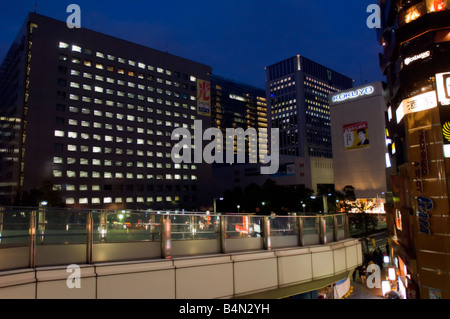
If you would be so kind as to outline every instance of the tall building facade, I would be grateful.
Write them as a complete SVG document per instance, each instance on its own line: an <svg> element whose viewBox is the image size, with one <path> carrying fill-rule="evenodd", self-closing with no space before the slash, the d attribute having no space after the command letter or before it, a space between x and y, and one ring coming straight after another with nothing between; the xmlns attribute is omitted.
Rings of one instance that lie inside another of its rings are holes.
<svg viewBox="0 0 450 319"><path fill-rule="evenodd" d="M257 134L256 140L252 141L256 147L250 147L248 139L245 144L247 146L242 150L238 150L237 139L233 140L235 155L239 151L245 151L246 157L246 163L250 163L263 162L268 152L268 124L266 94L264 89L257 88L253 86L241 83L221 77L217 75L211 75L211 107L212 121L211 126L219 128L222 132L223 136L227 138L226 129L233 129L242 128L244 131L250 128L255 129Z"/></svg>
<svg viewBox="0 0 450 319"><path fill-rule="evenodd" d="M330 110L328 98L329 94L353 87L353 80L343 75L304 57L298 55L270 66L266 67L266 93L271 127L280 129L280 155L284 155L305 157L332 158L331 130L330 125Z"/></svg>
<svg viewBox="0 0 450 319"><path fill-rule="evenodd" d="M450 157L448 150L449 139L448 130L449 121L450 87L450 1L440 0L398 1L379 1L382 11L382 26L378 31L378 40L383 49L380 59L381 70L385 74L387 82L386 86L388 105L386 116L386 125L389 144L389 160L387 171L390 196L386 206L391 249L390 253L398 270L398 286L404 297L428 299L441 298L450 299L450 222L449 199Z"/></svg>
<svg viewBox="0 0 450 319"><path fill-rule="evenodd" d="M356 87L330 95L332 140L333 148L333 160L335 185L337 190L342 191L345 186L350 185L354 187L356 198L361 199L370 199L382 203L387 188L385 169L386 171L385 158L387 152L385 130L385 120L386 106L382 82L375 82Z"/></svg>
<svg viewBox="0 0 450 319"><path fill-rule="evenodd" d="M60 192L63 202L70 207L181 209L198 209L212 205L209 191L212 173L210 165L199 163L173 163L171 152L176 140L172 140L172 133L175 128L193 129L194 120L202 120L204 129L210 127L211 122L209 81L212 70L209 66L83 28L70 30L64 22L30 13L0 69L0 123L1 179L0 192L2 203L8 205L21 202L25 193L41 188L44 183L50 182L55 190Z"/></svg>

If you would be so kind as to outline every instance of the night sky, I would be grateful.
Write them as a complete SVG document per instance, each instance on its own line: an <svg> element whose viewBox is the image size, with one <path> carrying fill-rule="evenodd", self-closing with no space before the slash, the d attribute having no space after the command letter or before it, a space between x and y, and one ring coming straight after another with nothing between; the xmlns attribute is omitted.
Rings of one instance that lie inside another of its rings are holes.
<svg viewBox="0 0 450 319"><path fill-rule="evenodd" d="M131 0L127 1L85 0L20 0L16 1L0 1L0 59L2 60L24 21L28 12L33 12L37 2L37 13L64 21L71 14L66 12L67 5L74 3L81 7L81 26L90 29L140 44L209 65L213 68L213 73L240 82L265 88L265 67L299 54L352 78L356 86L362 83L383 80L378 64L378 55L380 48L377 42L375 29L368 29L366 21L370 14L366 12L367 6L377 0L280 0L276 1L262 0L234 0L228 1L208 0L174 1L156 0Z"/></svg>

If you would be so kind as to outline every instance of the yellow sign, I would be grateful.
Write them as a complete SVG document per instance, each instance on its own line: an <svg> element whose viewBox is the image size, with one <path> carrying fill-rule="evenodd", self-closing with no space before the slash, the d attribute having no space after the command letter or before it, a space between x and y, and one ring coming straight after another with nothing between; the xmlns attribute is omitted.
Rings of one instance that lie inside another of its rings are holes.
<svg viewBox="0 0 450 319"><path fill-rule="evenodd" d="M367 147L369 146L368 131L368 126L367 122L361 122L357 123L349 124L343 126L344 140L344 146L345 150L357 149Z"/></svg>

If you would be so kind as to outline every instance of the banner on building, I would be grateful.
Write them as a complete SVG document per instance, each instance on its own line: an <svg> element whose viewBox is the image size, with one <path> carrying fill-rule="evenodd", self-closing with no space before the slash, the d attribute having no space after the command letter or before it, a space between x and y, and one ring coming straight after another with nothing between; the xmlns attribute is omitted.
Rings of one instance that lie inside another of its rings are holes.
<svg viewBox="0 0 450 319"><path fill-rule="evenodd" d="M364 121L365 122L354 123L343 126L344 140L344 146L345 150L349 150L363 148L368 147L370 142L369 141L368 127L368 123Z"/></svg>
<svg viewBox="0 0 450 319"><path fill-rule="evenodd" d="M205 80L197 79L197 113L200 115L207 116L211 116L211 91L210 82Z"/></svg>
<svg viewBox="0 0 450 319"><path fill-rule="evenodd" d="M436 74L436 84L438 99L439 103L444 106L445 105L450 105L450 72L446 72L448 73L444 73Z"/></svg>

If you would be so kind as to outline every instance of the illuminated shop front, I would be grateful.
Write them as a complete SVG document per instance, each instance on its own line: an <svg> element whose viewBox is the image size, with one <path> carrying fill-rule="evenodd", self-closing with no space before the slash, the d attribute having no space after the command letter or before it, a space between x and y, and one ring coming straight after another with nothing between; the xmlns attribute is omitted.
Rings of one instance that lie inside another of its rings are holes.
<svg viewBox="0 0 450 319"><path fill-rule="evenodd" d="M388 138L387 173L389 187L386 198L386 205L390 250L390 256L396 272L395 289L405 299L422 298L420 299L450 298L450 288L445 284L450 278L449 263L442 257L449 254L450 215L449 194L450 159L450 62L448 58L450 51L450 0L424 0L420 1L381 1L382 9L382 27L378 32L378 39L383 48L383 53L380 57L380 68L386 76L386 92L387 99L386 134Z"/></svg>

